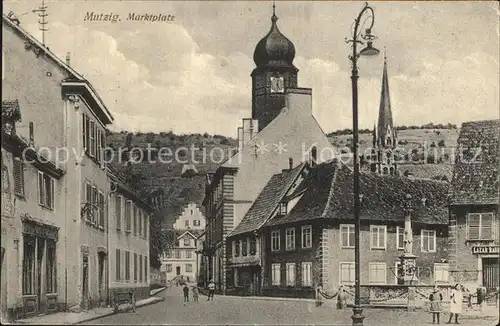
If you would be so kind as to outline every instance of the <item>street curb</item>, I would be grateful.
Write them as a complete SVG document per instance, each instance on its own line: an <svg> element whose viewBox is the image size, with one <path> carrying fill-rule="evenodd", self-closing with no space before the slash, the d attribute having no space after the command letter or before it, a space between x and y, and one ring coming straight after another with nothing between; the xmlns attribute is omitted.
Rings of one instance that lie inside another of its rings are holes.
<svg viewBox="0 0 500 326"><path fill-rule="evenodd" d="M111 311L110 313L106 313L98 316L93 317L83 320L77 322L72 324L72 325L76 325L91 321L106 317L116 314L123 313L123 311L117 311L119 312ZM136 305L136 308L142 307L154 304L165 301L165 298L163 297L159 297L158 300L157 300L140 305Z"/></svg>
<svg viewBox="0 0 500 326"><path fill-rule="evenodd" d="M157 294L162 292L166 290L167 288L168 287L164 287L162 288L158 288L161 289L153 294L150 294L150 297L153 297L157 295ZM152 291L154 291L159 289L156 289Z"/></svg>

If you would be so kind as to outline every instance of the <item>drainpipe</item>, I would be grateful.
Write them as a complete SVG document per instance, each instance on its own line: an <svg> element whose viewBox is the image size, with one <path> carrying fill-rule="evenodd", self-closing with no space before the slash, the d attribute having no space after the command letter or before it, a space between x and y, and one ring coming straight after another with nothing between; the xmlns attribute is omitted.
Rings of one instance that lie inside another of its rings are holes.
<svg viewBox="0 0 500 326"><path fill-rule="evenodd" d="M108 307L111 306L110 291L111 275L110 271L111 259L110 260L111 252L111 248L110 250L109 245L110 223L109 225L110 218L109 214L110 208L109 210L110 202L110 196L114 193L116 193L118 189L117 184L111 182L111 190L108 192L106 210L107 210L106 219L106 223L107 245L107 251L108 249L107 262L107 295Z"/></svg>

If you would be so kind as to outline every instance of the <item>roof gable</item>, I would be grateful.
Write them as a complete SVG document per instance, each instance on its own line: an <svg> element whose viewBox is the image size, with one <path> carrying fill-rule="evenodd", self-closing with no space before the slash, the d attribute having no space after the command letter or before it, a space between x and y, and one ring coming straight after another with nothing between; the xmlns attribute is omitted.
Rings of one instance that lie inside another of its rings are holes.
<svg viewBox="0 0 500 326"><path fill-rule="evenodd" d="M456 157L451 186L451 205L457 205L484 204L499 204L500 193L499 188L500 148L500 119L494 120L476 121L463 123L458 140L458 152Z"/></svg>
<svg viewBox="0 0 500 326"><path fill-rule="evenodd" d="M267 220L290 189L306 166L305 162L300 164L291 170L285 171L281 173L273 175L252 205L238 226L231 232L231 236L256 230L262 226Z"/></svg>
<svg viewBox="0 0 500 326"><path fill-rule="evenodd" d="M411 202L413 209L412 216L413 222L429 224L448 224L447 204L449 184L442 181L394 176L382 176L375 174L360 173L360 193L362 197L360 219L384 221L403 221L405 216L405 208L407 194L411 195ZM321 218L341 220L353 220L353 171L345 165L334 161L330 161L314 167L305 181L307 189L304 194L292 210L286 216L269 220L267 226L292 223L304 220L311 220Z"/></svg>

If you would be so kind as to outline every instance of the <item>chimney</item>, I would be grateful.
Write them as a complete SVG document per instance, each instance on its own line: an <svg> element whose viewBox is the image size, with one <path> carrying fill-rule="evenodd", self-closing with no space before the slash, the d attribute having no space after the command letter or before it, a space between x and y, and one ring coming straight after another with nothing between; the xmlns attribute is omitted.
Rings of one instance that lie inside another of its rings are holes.
<svg viewBox="0 0 500 326"><path fill-rule="evenodd" d="M240 152L244 145L244 140L243 127L238 127L238 149Z"/></svg>
<svg viewBox="0 0 500 326"><path fill-rule="evenodd" d="M29 143L30 145L34 145L34 124L33 122L29 122Z"/></svg>
<svg viewBox="0 0 500 326"><path fill-rule="evenodd" d="M69 67L70 65L70 52L67 52L66 57L66 63Z"/></svg>
<svg viewBox="0 0 500 326"><path fill-rule="evenodd" d="M293 168L293 158L290 157L289 160L289 169L292 170Z"/></svg>

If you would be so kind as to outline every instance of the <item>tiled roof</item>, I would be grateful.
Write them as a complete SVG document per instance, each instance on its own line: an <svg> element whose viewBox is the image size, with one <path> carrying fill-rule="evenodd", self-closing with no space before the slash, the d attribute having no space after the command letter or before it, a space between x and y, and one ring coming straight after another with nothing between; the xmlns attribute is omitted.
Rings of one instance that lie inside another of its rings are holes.
<svg viewBox="0 0 500 326"><path fill-rule="evenodd" d="M456 155L456 160L453 172L453 176L451 184L451 205L499 204L499 178L500 156L500 119L494 120L478 121L463 123L458 140L458 151L464 153L461 155Z"/></svg>
<svg viewBox="0 0 500 326"><path fill-rule="evenodd" d="M231 232L231 236L239 234L254 231L263 225L266 221L290 188L299 175L305 165L303 162L291 170L282 172L282 173L273 175L242 220L238 226Z"/></svg>
<svg viewBox="0 0 500 326"><path fill-rule="evenodd" d="M444 177L446 181L451 181L453 173L453 164L402 164L397 166L398 170L401 176L407 171L412 173L414 177L418 178L439 179L443 180Z"/></svg>
<svg viewBox="0 0 500 326"><path fill-rule="evenodd" d="M21 114L18 100L14 100L2 100L2 120L8 120L16 122L21 120Z"/></svg>
<svg viewBox="0 0 500 326"><path fill-rule="evenodd" d="M338 166L338 162L333 160L315 166L310 169L309 173L298 188L302 190L306 189L303 195L292 210L286 216L273 218L266 223L267 226L287 223L312 218L320 218L323 214L327 205L329 196Z"/></svg>
<svg viewBox="0 0 500 326"><path fill-rule="evenodd" d="M411 178L396 176L382 176L374 174L360 173L360 192L362 199L360 218L364 219L384 221L404 221L405 213L406 194L411 194L411 202L413 209L412 218L414 222L430 224L448 224L447 202L449 186L447 182L427 179ZM285 217L272 219L265 225L269 226L295 222L303 220L322 218L346 220L353 220L353 172L345 165L339 165L335 162L324 163L312 168L309 177L309 187L293 209Z"/></svg>

